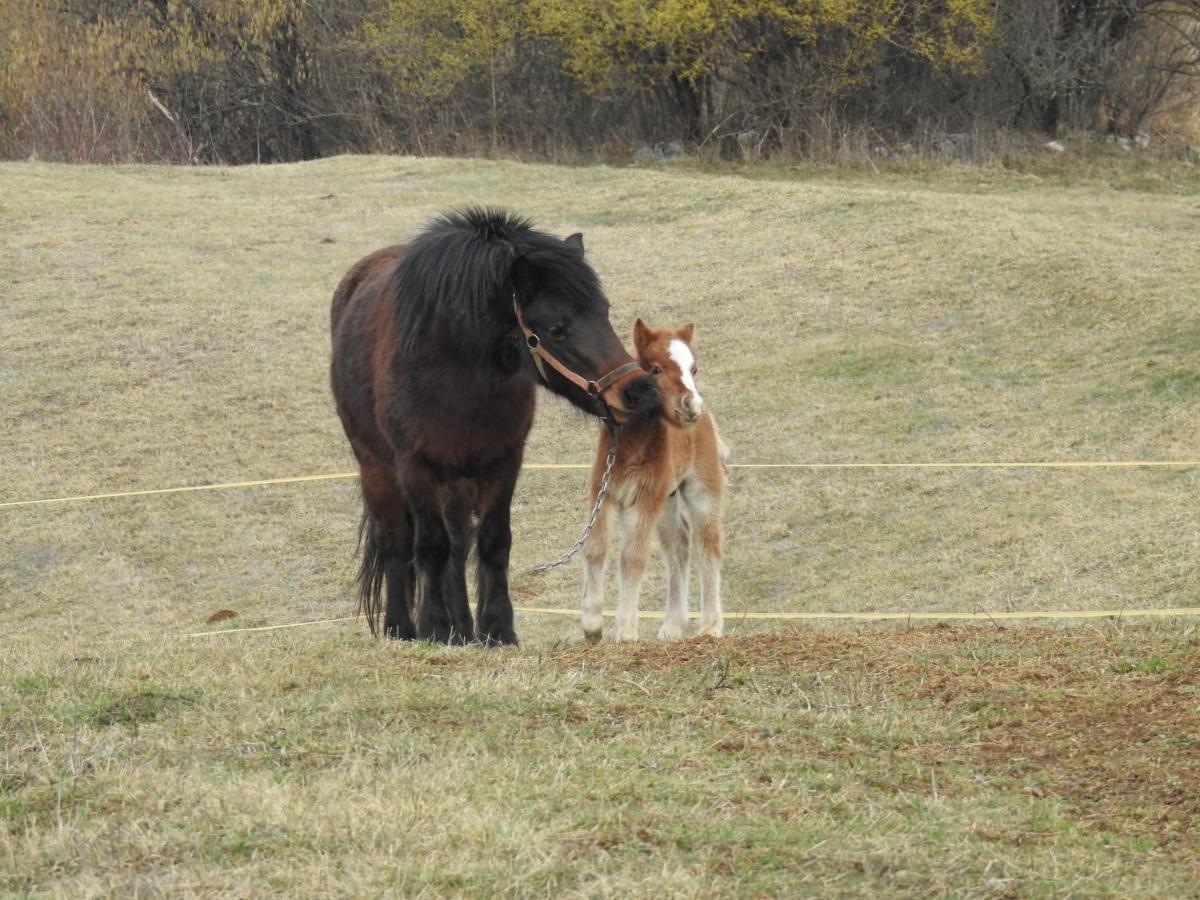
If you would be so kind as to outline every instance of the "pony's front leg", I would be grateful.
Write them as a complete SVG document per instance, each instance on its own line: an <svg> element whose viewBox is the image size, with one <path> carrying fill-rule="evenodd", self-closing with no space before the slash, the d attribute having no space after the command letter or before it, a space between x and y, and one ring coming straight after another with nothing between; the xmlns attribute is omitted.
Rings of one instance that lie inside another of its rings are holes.
<svg viewBox="0 0 1200 900"><path fill-rule="evenodd" d="M636 641L638 637L638 602L648 554L650 537L657 511L641 504L621 511L621 530L620 589L616 614L616 622L612 633L613 641Z"/></svg>
<svg viewBox="0 0 1200 900"><path fill-rule="evenodd" d="M585 638L590 643L599 642L602 636L604 579L607 560L607 528L610 510L606 508L602 510L584 547L583 592L581 622Z"/></svg>
<svg viewBox="0 0 1200 900"><path fill-rule="evenodd" d="M514 627L513 609L508 586L508 569L512 542L511 523L511 502L521 460L518 454L504 475L497 495L481 518L477 541L478 560L477 569L477 601L476 626L478 639L487 646L514 645L519 643Z"/></svg>
<svg viewBox="0 0 1200 900"><path fill-rule="evenodd" d="M443 643L465 643L473 640L474 630L466 600L465 578L459 564L464 552L453 546L450 532L440 510L434 504L414 501L411 506L415 529L414 556L417 573L417 585L420 598L417 631L418 638Z"/></svg>
<svg viewBox="0 0 1200 900"><path fill-rule="evenodd" d="M686 628L688 615L689 565L690 546L689 529L676 495L669 499L659 519L657 533L665 557L668 585L663 624L658 633L659 639L676 639L682 637Z"/></svg>

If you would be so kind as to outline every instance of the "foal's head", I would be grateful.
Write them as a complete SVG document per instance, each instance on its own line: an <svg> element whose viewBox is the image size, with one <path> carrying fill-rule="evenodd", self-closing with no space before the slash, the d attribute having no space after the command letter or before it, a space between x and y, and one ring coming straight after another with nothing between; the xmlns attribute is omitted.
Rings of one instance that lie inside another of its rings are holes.
<svg viewBox="0 0 1200 900"><path fill-rule="evenodd" d="M695 325L689 323L677 331L649 328L640 318L635 322L634 335L635 349L640 363L655 379L662 398L661 409L664 417L669 423L680 426L694 425L703 414L703 400L696 386L695 379L697 368L692 346Z"/></svg>

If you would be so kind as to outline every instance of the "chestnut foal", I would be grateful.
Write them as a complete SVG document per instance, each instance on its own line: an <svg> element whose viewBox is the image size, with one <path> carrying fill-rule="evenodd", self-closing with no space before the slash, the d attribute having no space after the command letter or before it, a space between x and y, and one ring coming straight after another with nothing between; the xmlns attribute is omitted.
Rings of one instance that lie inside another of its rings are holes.
<svg viewBox="0 0 1200 900"><path fill-rule="evenodd" d="M620 588L615 624L610 634L614 641L636 641L638 600L652 533L656 528L666 561L668 593L659 639L681 638L688 620L688 560L693 546L698 551L701 586L701 615L698 634L720 636L723 630L720 594L720 568L722 553L721 515L728 451L719 437L713 417L706 410L694 380L697 370L692 349L694 327L691 323L676 331L649 328L638 318L634 330L635 354L642 366L654 376L662 398L661 413L629 423L621 433L606 506L586 544L583 584L582 624L586 638L592 643L601 639L604 572L607 560L607 525L616 519L621 539ZM598 494L609 448L608 432L602 430L591 482L592 503Z"/></svg>

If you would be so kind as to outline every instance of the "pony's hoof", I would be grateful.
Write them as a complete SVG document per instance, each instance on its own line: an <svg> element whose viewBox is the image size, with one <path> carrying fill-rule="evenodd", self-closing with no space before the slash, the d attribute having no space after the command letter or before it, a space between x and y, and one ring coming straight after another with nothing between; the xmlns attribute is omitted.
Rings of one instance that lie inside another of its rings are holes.
<svg viewBox="0 0 1200 900"><path fill-rule="evenodd" d="M478 640L484 647L519 646L519 640L515 632L511 629L492 629L478 634Z"/></svg>
<svg viewBox="0 0 1200 900"><path fill-rule="evenodd" d="M452 627L441 625L431 627L418 627L417 639L422 641L453 646L465 646L474 642L474 635L468 635Z"/></svg>
<svg viewBox="0 0 1200 900"><path fill-rule="evenodd" d="M657 635L659 640L675 640L683 637L683 627L676 623L664 623L660 628Z"/></svg>
<svg viewBox="0 0 1200 900"><path fill-rule="evenodd" d="M415 640L417 636L415 627L409 622L401 622L399 623L388 623L384 625L383 634L385 638L394 640L411 641Z"/></svg>
<svg viewBox="0 0 1200 900"><path fill-rule="evenodd" d="M589 631L585 630L584 635L585 641L590 645L595 645L601 642L602 636L602 630Z"/></svg>

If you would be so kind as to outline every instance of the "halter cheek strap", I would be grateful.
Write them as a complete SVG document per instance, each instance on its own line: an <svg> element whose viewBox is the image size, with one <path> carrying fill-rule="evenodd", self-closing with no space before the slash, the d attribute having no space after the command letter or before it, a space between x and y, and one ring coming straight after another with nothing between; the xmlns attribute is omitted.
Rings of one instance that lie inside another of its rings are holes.
<svg viewBox="0 0 1200 900"><path fill-rule="evenodd" d="M593 380L587 380L566 366L545 348L537 334L532 331L525 322L515 293L513 295L513 306L517 322L525 338L526 344L538 371L544 381L548 381L545 365L549 365L567 380L600 402L597 407L602 409L601 418L608 418L608 410L600 396L604 390L632 374L643 371L639 363L630 361Z"/></svg>

